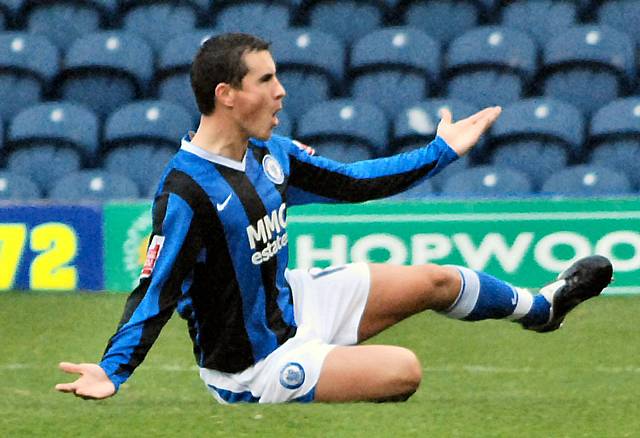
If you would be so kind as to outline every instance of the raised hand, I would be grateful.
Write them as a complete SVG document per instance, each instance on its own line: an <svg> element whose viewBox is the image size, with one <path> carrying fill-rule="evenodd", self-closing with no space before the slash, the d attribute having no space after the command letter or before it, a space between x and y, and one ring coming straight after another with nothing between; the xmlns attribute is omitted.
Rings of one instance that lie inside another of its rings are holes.
<svg viewBox="0 0 640 438"><path fill-rule="evenodd" d="M99 365L86 363L78 364L65 362L61 362L58 367L64 372L81 375L75 382L56 384L55 389L62 392L67 392L86 399L103 399L112 396L116 391L115 387L104 371Z"/></svg>
<svg viewBox="0 0 640 438"><path fill-rule="evenodd" d="M437 135L443 138L451 148L455 150L458 155L462 156L469 152L478 141L481 135L486 132L499 116L502 110L500 106L486 108L466 118L453 123L451 111L445 109L441 110L440 114L442 118L437 127Z"/></svg>

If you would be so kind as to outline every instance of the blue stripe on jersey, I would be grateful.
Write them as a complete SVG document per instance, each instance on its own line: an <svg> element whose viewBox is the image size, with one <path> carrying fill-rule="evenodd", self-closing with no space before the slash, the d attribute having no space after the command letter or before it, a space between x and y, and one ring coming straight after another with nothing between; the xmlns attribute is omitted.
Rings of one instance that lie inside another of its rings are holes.
<svg viewBox="0 0 640 438"><path fill-rule="evenodd" d="M247 157L247 175L265 206L268 216L273 210L277 210L285 200L278 190L274 190L274 184L266 177L262 167L262 163L258 163L253 154ZM290 326L295 325L295 320L294 311L291 299L291 293L290 288L284 276L284 272L288 266L288 254L289 246L288 244L278 252L276 259L277 264L276 273L276 287L278 291L277 305L282 313L283 320ZM287 232L284 228L279 235L283 235ZM276 158L283 168L284 166L280 160ZM277 157L276 153L271 156Z"/></svg>
<svg viewBox="0 0 640 438"><path fill-rule="evenodd" d="M249 391L238 393L223 389L218 388L213 385L209 384L207 385L212 389L225 401L229 403L248 402L255 403L259 401L259 398L253 396L253 394Z"/></svg>
<svg viewBox="0 0 640 438"><path fill-rule="evenodd" d="M247 240L246 228L251 224L237 194L212 164L190 153L182 151L178 154L187 164L196 181L210 196L214 204L224 202L232 192L231 197L223 210L218 212L223 226L228 249L230 253L235 273L242 295L242 302L245 327L252 347L254 358L256 362L271 353L278 345L275 334L269 328L267 322L264 288L262 284L260 266L251 264L252 251ZM201 172L193 172L193 168L201 168ZM248 155L247 162L251 161Z"/></svg>
<svg viewBox="0 0 640 438"><path fill-rule="evenodd" d="M150 284L144 297L135 310L129 320L114 336L112 343L112 347L104 357L100 364L117 388L128 376L114 374L120 365L128 363L134 350L140 342L144 326L144 321L158 314L159 310L159 298L163 287L170 273L190 226L193 215L192 211L186 202L174 194L170 194L168 200L167 207L162 230L165 240L153 270Z"/></svg>

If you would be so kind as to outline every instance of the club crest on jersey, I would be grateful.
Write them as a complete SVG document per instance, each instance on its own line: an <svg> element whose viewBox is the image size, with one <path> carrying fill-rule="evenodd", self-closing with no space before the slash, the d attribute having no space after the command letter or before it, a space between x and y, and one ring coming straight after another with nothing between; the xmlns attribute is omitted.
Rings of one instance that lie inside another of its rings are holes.
<svg viewBox="0 0 640 438"><path fill-rule="evenodd" d="M164 243L165 237L159 235L155 235L152 240L148 248L146 258L140 275L140 279L147 278L151 276L157 260L159 256Z"/></svg>
<svg viewBox="0 0 640 438"><path fill-rule="evenodd" d="M284 173L282 168L278 162L274 157L268 154L263 157L262 163L263 169L266 175L273 183L277 184L281 184L284 180Z"/></svg>
<svg viewBox="0 0 640 438"><path fill-rule="evenodd" d="M282 369L280 373L280 378L279 380L281 385L288 389L296 389L300 387L303 383L305 378L305 373L303 367L299 363L295 362L288 362Z"/></svg>

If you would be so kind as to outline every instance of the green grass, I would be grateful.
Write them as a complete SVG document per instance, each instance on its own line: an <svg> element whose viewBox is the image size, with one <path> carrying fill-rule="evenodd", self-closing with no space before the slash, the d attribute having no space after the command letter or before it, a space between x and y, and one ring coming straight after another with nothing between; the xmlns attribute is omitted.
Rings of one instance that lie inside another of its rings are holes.
<svg viewBox="0 0 640 438"><path fill-rule="evenodd" d="M640 331L637 324L640 307L640 297L610 297L597 299L576 309L560 332L543 335L525 332L516 325L499 321L463 323L427 313L415 316L372 340L376 343L398 344L415 350L422 362L425 376L421 388L407 403L396 404L288 405L218 405L200 383L194 363L184 321L172 317L147 359L116 397L101 402L86 401L54 391L53 384L71 379L57 370L58 361L97 361L119 318L126 296L112 294L0 293L0 437L27 436L189 436L371 436L493 436L570 437L637 436L640 431Z"/></svg>

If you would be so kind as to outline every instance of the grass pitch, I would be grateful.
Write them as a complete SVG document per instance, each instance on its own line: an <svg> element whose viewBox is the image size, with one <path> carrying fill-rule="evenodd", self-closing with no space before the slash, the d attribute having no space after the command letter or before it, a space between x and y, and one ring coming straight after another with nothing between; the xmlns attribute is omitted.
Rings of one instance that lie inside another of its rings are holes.
<svg viewBox="0 0 640 438"><path fill-rule="evenodd" d="M458 437L466 436L597 437L640 436L640 331L637 324L640 307L640 297L605 297L584 304L569 316L563 330L543 335L524 331L514 324L501 321L462 323L430 313L417 315L375 338L370 342L402 345L414 350L423 363L424 379L421 388L407 403L391 404L358 403L334 405L218 405L208 393L197 375L184 320L173 317L142 365L114 398L100 402L83 400L54 391L53 384L72 379L57 370L58 361L97 361L118 321L126 296L121 294L59 293L0 293L0 436L84 436L101 437L124 436L233 436L364 436L368 437L427 436Z"/></svg>

